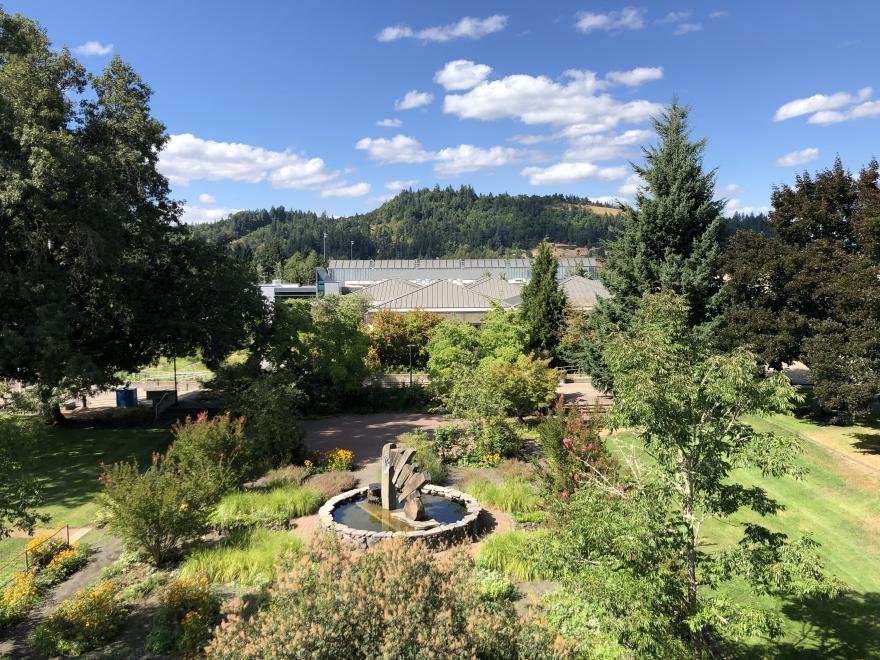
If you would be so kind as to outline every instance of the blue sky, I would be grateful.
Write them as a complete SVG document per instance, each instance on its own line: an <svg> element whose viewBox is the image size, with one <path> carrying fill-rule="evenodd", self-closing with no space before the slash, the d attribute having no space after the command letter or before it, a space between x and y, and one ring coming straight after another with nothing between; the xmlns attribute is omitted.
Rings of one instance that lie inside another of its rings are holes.
<svg viewBox="0 0 880 660"><path fill-rule="evenodd" d="M852 171L880 153L880 81L876 60L876 36L880 23L880 1L716 1L630 3L558 2L230 2L160 1L146 2L7 0L5 8L40 21L56 47L69 46L89 70L98 71L115 52L132 64L154 91L153 109L172 137L160 161L178 199L187 200L187 220L217 219L232 210L280 205L341 215L371 210L401 186L472 185L478 192L571 193L595 198L630 197L635 184L626 161L639 156L638 145L651 140L647 118L674 95L692 106L694 134L709 138L705 165L718 168L718 195L732 199L728 209L767 207L772 185L792 181L797 171L829 166L837 153Z"/></svg>

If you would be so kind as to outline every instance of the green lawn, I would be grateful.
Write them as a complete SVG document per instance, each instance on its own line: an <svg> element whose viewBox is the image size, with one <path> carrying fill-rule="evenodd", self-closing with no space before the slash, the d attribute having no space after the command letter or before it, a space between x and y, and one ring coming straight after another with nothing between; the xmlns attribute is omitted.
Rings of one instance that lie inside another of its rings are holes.
<svg viewBox="0 0 880 660"><path fill-rule="evenodd" d="M761 519L756 515L739 515L728 521L712 522L705 530L708 541L703 550L709 551L732 543L740 537L742 521L759 521L765 526L793 537L809 534L821 545L820 554L827 570L847 584L847 591L835 599L820 601L765 597L757 599L758 603L782 612L785 638L773 642L756 639L739 651L742 657L817 658L855 658L880 657L880 520L880 480L843 457L832 453L808 440L802 439L804 452L797 462L808 472L802 480L765 478L756 470L739 470L734 473L737 480L747 485L757 485L786 507L778 516ZM788 417L777 416L769 419L752 419L752 424L760 430L792 435L806 434L822 438L855 456L874 441L875 426L845 427L819 424ZM728 591L739 600L755 599L745 585L733 585ZM616 438L611 447L619 452L620 441ZM628 440L632 434L620 434Z"/></svg>

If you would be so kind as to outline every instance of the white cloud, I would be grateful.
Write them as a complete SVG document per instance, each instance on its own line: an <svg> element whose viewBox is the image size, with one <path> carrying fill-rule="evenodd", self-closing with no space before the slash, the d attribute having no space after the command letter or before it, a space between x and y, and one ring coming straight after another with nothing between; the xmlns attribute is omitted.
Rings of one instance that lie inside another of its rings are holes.
<svg viewBox="0 0 880 660"><path fill-rule="evenodd" d="M188 133L171 135L159 158L159 170L174 184L187 185L194 180L226 180L253 183L269 181L274 188L302 189L321 187L335 180L339 175L339 170L329 170L321 158L309 159L291 151L274 151L245 144L205 140Z"/></svg>
<svg viewBox="0 0 880 660"><path fill-rule="evenodd" d="M646 182L637 174L634 173L629 175L623 184L619 186L617 192L621 195L627 197L631 197L635 195L638 189L646 187Z"/></svg>
<svg viewBox="0 0 880 660"><path fill-rule="evenodd" d="M206 207L195 205L187 205L183 207L182 223L193 224L212 222L220 220L240 211L242 209L215 207Z"/></svg>
<svg viewBox="0 0 880 660"><path fill-rule="evenodd" d="M545 168L535 167L528 167L522 170L521 174L528 177L530 185L550 185L571 183L587 179L613 180L625 178L628 168L623 166L603 168L589 162L563 162Z"/></svg>
<svg viewBox="0 0 880 660"><path fill-rule="evenodd" d="M744 215L759 214L767 214L770 212L770 208L766 206L757 207L753 206L743 206L740 199L728 199L723 212L725 216L729 217L737 213Z"/></svg>
<svg viewBox="0 0 880 660"><path fill-rule="evenodd" d="M216 198L212 195L205 193L201 193L198 197L200 203L205 204L211 205L216 203Z"/></svg>
<svg viewBox="0 0 880 660"><path fill-rule="evenodd" d="M661 19L657 20L657 24L670 24L679 23L690 17L692 13L691 11L672 11L667 14Z"/></svg>
<svg viewBox="0 0 880 660"><path fill-rule="evenodd" d="M602 196L591 198L592 201L602 204L617 204L623 201L626 201L617 196L609 196L605 195L607 196Z"/></svg>
<svg viewBox="0 0 880 660"><path fill-rule="evenodd" d="M369 193L371 189L371 184L364 182L353 184L354 185L344 186L340 185L335 187L327 188L321 191L321 197L325 198L330 197L355 197L362 196Z"/></svg>
<svg viewBox="0 0 880 660"><path fill-rule="evenodd" d="M525 145L532 145L547 142L556 141L561 138L557 135L515 135L508 139L515 143Z"/></svg>
<svg viewBox="0 0 880 660"><path fill-rule="evenodd" d="M855 96L841 91L831 95L817 94L812 96L791 101L779 107L774 115L774 121L782 121L806 114L822 113L826 111L834 110L857 103L867 101L873 91L869 86L859 90ZM828 116L823 114L819 120L810 122L815 123L829 123L821 121Z"/></svg>
<svg viewBox="0 0 880 660"><path fill-rule="evenodd" d="M439 175L455 175L479 170L488 167L497 167L507 165L516 162L522 154L519 150L507 147L494 146L486 149L466 144L443 149L436 153L437 163L434 168Z"/></svg>
<svg viewBox="0 0 880 660"><path fill-rule="evenodd" d="M731 184L727 184L724 188L725 192L732 195L742 195L742 188L737 184L733 183Z"/></svg>
<svg viewBox="0 0 880 660"><path fill-rule="evenodd" d="M503 118L515 118L526 124L542 124L569 125L579 123L592 132L600 132L611 129L621 122L641 122L660 112L663 108L659 104L642 100L622 102L599 92L608 86L610 82L599 80L593 71L570 70L565 72L567 82L561 83L544 76L534 76L522 74L512 75L496 80L485 81L466 93L445 95L444 112L471 119L491 120Z"/></svg>
<svg viewBox="0 0 880 660"><path fill-rule="evenodd" d="M790 152L780 157L776 161L777 164L783 166L792 166L804 164L817 159L819 155L819 148L811 147Z"/></svg>
<svg viewBox="0 0 880 660"><path fill-rule="evenodd" d="M427 105L433 100L433 94L426 92L419 92L415 90L408 91L403 99L395 101L395 108L399 110L406 110L413 109Z"/></svg>
<svg viewBox="0 0 880 660"><path fill-rule="evenodd" d="M418 183L418 179L412 179L410 180L398 180L386 182L384 186L387 190L396 191L415 187Z"/></svg>
<svg viewBox="0 0 880 660"><path fill-rule="evenodd" d="M434 81L448 90L462 90L471 89L485 80L493 70L490 66L482 64L476 64L472 61L463 59L449 62L439 71L434 75Z"/></svg>
<svg viewBox="0 0 880 660"><path fill-rule="evenodd" d="M409 136L399 134L391 138L363 138L356 143L355 148L366 151L370 159L388 163L423 163L433 159L433 154L424 150L418 140Z"/></svg>
<svg viewBox="0 0 880 660"><path fill-rule="evenodd" d="M821 111L814 114L809 118L808 122L814 124L829 124L856 119L878 117L880 117L880 101L867 101L854 106L845 112L837 111Z"/></svg>
<svg viewBox="0 0 880 660"><path fill-rule="evenodd" d="M412 38L425 41L444 42L454 39L461 38L477 39L502 30L507 26L508 17L504 15L494 15L484 18L465 17L454 23L442 26L435 26L416 31L405 25L390 26L383 29L376 37L379 42L388 42L406 38Z"/></svg>
<svg viewBox="0 0 880 660"><path fill-rule="evenodd" d="M497 146L483 148L464 144L434 152L426 151L417 139L405 135L397 135L390 139L384 138L364 138L356 143L355 148L366 151L370 159L386 163L414 163L435 162L434 170L440 175L452 175L474 171L487 167L496 167L514 162L522 155L519 150Z"/></svg>
<svg viewBox="0 0 880 660"><path fill-rule="evenodd" d="M618 72L609 72L606 76L606 80L611 82L633 87L641 85L645 82L662 79L663 77L663 67L639 67L628 71Z"/></svg>
<svg viewBox="0 0 880 660"><path fill-rule="evenodd" d="M394 128L402 126L402 121L397 118L386 118L376 122L376 126L387 127L392 127Z"/></svg>
<svg viewBox="0 0 880 660"><path fill-rule="evenodd" d="M103 44L98 41L89 41L72 49L72 53L82 56L99 56L106 55L113 51L113 43Z"/></svg>
<svg viewBox="0 0 880 660"><path fill-rule="evenodd" d="M682 23L677 26L674 32L675 35L679 36L695 32L702 31L702 25L698 23Z"/></svg>
<svg viewBox="0 0 880 660"><path fill-rule="evenodd" d="M616 32L624 30L638 30L644 27L643 11L632 7L626 7L620 11L615 11L604 13L578 12L575 26L580 31L586 33L596 30L602 30L610 32Z"/></svg>
<svg viewBox="0 0 880 660"><path fill-rule="evenodd" d="M729 15L729 12L725 10L717 10L719 11L714 11L709 14L710 19L715 19L725 17Z"/></svg>
<svg viewBox="0 0 880 660"><path fill-rule="evenodd" d="M608 160L623 157L629 152L628 147L643 143L652 138L654 134L647 130L633 129L617 135L609 134L590 134L573 136L570 140L570 145L564 154L564 159L568 161L595 161Z"/></svg>

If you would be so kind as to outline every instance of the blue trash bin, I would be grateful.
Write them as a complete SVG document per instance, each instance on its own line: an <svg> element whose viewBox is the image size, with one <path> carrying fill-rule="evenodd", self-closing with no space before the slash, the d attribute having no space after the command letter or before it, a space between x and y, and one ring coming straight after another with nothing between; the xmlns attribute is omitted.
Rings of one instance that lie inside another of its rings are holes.
<svg viewBox="0 0 880 660"><path fill-rule="evenodd" d="M135 407L138 405L137 394L137 388L122 388L116 390L116 407Z"/></svg>

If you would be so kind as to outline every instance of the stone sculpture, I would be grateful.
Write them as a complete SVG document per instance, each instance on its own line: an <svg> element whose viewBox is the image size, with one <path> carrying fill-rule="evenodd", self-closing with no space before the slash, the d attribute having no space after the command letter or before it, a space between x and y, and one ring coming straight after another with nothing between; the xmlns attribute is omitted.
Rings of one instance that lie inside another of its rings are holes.
<svg viewBox="0 0 880 660"><path fill-rule="evenodd" d="M413 463L415 452L412 448L398 448L394 442L384 445L382 452L380 494L382 507L387 510L396 510L400 501L404 503L403 509L404 515L409 521L422 521L425 515L423 503L421 497L421 488L428 483L429 478L427 473L419 471L418 466Z"/></svg>

